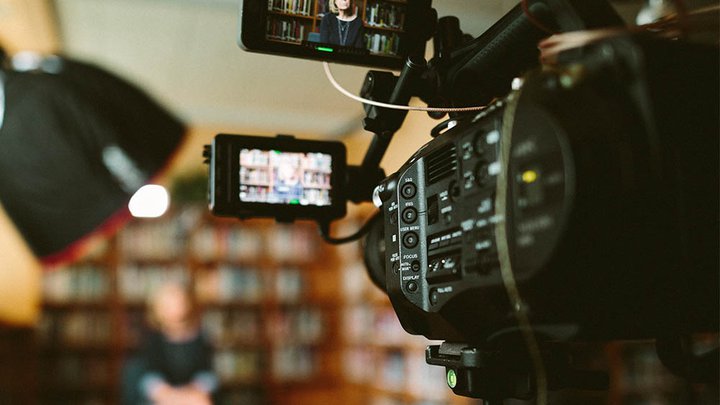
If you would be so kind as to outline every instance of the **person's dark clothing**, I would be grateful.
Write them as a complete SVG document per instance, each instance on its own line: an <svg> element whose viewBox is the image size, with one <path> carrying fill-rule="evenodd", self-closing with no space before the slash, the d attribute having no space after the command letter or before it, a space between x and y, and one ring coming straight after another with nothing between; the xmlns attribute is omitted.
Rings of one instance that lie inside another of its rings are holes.
<svg viewBox="0 0 720 405"><path fill-rule="evenodd" d="M336 14L330 13L326 13L321 21L320 28L320 42L330 44L359 48L365 48L365 37L363 24L361 18L357 17L351 21L343 21L338 19Z"/></svg>
<svg viewBox="0 0 720 405"><path fill-rule="evenodd" d="M198 333L195 337L187 341L177 342L170 341L161 332L149 332L145 339L144 345L141 353L146 362L146 372L159 375L169 384L175 386L180 386L192 383L199 373L212 373L212 360L213 352L211 346L202 333Z"/></svg>

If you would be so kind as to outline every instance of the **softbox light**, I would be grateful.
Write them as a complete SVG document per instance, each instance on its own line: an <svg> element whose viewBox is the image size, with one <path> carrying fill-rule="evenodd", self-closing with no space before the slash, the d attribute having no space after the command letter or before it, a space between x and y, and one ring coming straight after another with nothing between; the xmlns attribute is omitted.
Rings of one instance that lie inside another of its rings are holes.
<svg viewBox="0 0 720 405"><path fill-rule="evenodd" d="M34 253L45 263L57 263L74 257L85 239L99 232L110 233L129 217L127 203L134 192L162 171L186 133L183 123L136 86L96 66L64 58L52 57L39 64L39 68L28 71L2 70L3 109L0 131L0 202Z"/></svg>

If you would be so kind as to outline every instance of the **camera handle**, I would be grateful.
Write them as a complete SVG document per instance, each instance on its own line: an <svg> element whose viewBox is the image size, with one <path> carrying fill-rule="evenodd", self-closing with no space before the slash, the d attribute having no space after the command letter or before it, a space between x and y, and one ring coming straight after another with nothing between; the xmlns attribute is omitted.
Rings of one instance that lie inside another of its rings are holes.
<svg viewBox="0 0 720 405"><path fill-rule="evenodd" d="M410 56L406 61L399 76L395 77L392 73L380 71L369 71L366 75L361 91L362 98L398 105L407 105L412 96L418 95L423 83L423 75L427 69L426 61L422 57ZM364 104L366 116L363 120L363 128L375 134L362 163L362 169L373 169L379 166L381 160L395 132L402 126L408 111L385 108ZM391 93L387 89L392 89Z"/></svg>
<svg viewBox="0 0 720 405"><path fill-rule="evenodd" d="M512 79L539 65L538 41L549 35L543 28L548 27L561 32L598 28L620 27L625 24L607 0L528 0L516 5L492 26L477 38L469 40L461 32L457 19L448 16L440 19L434 40L435 54L430 63L430 74L435 76L436 87L426 100L436 105L455 106L482 105L489 103L493 98L503 96L509 92Z"/></svg>
<svg viewBox="0 0 720 405"><path fill-rule="evenodd" d="M501 405L505 399L512 398L528 400L536 396L531 362L526 352L519 347L493 348L489 349L461 343L444 342L440 345L428 346L426 350L426 362L432 365L445 366L448 386L458 395L484 399L486 405ZM541 350L544 363L551 378L548 382L550 389L557 390L565 388L575 388L587 390L608 390L609 378L607 373L603 371L577 370L572 368L570 355L561 346L545 345Z"/></svg>
<svg viewBox="0 0 720 405"><path fill-rule="evenodd" d="M374 188L385 178L385 173L380 167L380 163L395 133L402 125L407 114L407 110L397 110L364 104L366 116L363 120L364 129L375 134L360 166L349 166L345 187L349 199L355 203L371 201ZM407 60L398 78L390 72L378 71L369 71L366 75L361 91L362 97L370 100L399 105L407 105L411 97L417 95L419 90L423 85L423 75L428 68L424 59L410 56Z"/></svg>
<svg viewBox="0 0 720 405"><path fill-rule="evenodd" d="M407 114L407 110L397 110L364 104L366 115L363 121L363 125L366 130L373 132L374 136L360 166L348 166L344 183L345 194L350 201L357 203L372 201L372 197L375 187L386 177L380 163L395 133L401 126ZM419 90L425 85L423 75L427 70L427 64L422 57L410 56L407 60L398 78L390 72L378 71L369 71L366 75L361 92L362 98L398 105L407 105L411 97L417 95ZM348 236L339 238L330 236L330 222L320 222L319 226L321 235L326 242L332 244L340 244L355 241L368 233L378 219L379 215L375 215L356 232Z"/></svg>

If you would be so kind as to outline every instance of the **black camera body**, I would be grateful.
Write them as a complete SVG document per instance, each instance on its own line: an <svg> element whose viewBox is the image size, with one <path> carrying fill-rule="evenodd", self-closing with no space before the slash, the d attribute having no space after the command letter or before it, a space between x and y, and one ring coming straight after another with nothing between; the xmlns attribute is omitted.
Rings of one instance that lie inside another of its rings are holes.
<svg viewBox="0 0 720 405"><path fill-rule="evenodd" d="M403 327L412 334L468 344L491 344L519 331L503 280L498 253L498 226L505 221L512 271L535 333L544 341L657 337L718 329L718 92L718 50L623 35L591 46L557 68L527 76L521 88L476 116L462 120L419 150L399 171L385 180L376 190L384 217L385 287ZM500 189L497 178L506 163L507 208L499 212L496 202ZM500 152L503 142L511 142L508 162L503 162Z"/></svg>
<svg viewBox="0 0 720 405"><path fill-rule="evenodd" d="M410 53L399 76L369 72L362 92L365 99L405 105L414 95L435 106L469 106L501 97L479 113L455 112L430 133L435 138L418 150L396 173L386 178L378 164L407 113L367 104L364 127L375 134L360 166L346 166L344 147L290 139L261 140L251 137L220 137L205 151L210 165L210 206L215 214L240 217L269 216L280 220L315 219L326 242L343 243L363 237L369 276L388 296L405 331L444 342L426 349L426 362L446 367L448 384L456 394L498 401L508 398L530 398L547 388L607 389L608 375L575 369L567 343L621 339L656 339L660 359L675 372L695 381L717 382L717 350L700 355L688 351L687 335L720 330L720 228L719 167L720 55L717 47L620 32L621 20L605 0L535 0L518 4L481 36L466 43L455 18L440 18L434 33L435 55L429 64ZM328 196L304 205L283 197L270 200L246 199L241 151L254 149L286 155L311 152L328 156L333 165L325 172L330 186ZM581 31L604 38L559 53L557 65L538 67L538 41L547 36L540 24L563 31ZM380 211L353 235L339 239L328 236L331 220L344 216L346 201L368 201L371 197ZM267 41L265 30L247 25L245 30ZM288 55L317 58L298 51L297 45ZM521 76L507 95L510 77Z"/></svg>

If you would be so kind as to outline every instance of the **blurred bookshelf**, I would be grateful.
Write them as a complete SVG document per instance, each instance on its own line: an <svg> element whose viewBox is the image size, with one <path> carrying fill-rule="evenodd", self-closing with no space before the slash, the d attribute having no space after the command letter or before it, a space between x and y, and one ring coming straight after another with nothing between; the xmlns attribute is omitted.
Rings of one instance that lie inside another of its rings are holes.
<svg viewBox="0 0 720 405"><path fill-rule="evenodd" d="M453 405L482 404L481 400L454 396L446 384L445 369L425 364L425 347L433 343L423 337L410 335L402 329L387 296L370 282L359 242L332 247L321 241L314 223L277 224L268 220L241 221L211 217L203 205L188 204L159 219L132 221L113 238L100 245L79 262L67 267L48 269L43 276L43 316L34 334L6 333L0 352L8 365L22 357L22 375L22 388L10 383L0 394L24 398L35 392L40 404L118 404L122 369L125 359L137 349L146 324L146 297L158 284L174 279L190 281L203 310L202 327L215 347L214 367L222 383L219 404L310 404L342 401L349 405ZM587 367L610 371L610 391L597 393L551 392L551 403L575 403L624 405L647 404L717 404L717 386L691 385L667 371L656 356L653 341L578 345L572 356ZM347 235L357 229L371 215L371 208L352 209L348 219L339 222L332 234ZM709 349L717 345L717 334L700 341Z"/></svg>
<svg viewBox="0 0 720 405"><path fill-rule="evenodd" d="M333 250L322 243L313 224L280 225L268 220L240 221L210 217L205 206L187 205L159 219L132 220L112 239L79 262L67 267L47 269L43 281L43 315L37 330L40 363L39 382L40 404L118 404L123 363L139 346L146 324L146 298L156 287L168 280L182 280L191 284L203 310L202 327L215 347L214 367L221 381L219 404L253 404L284 403L295 388L333 390L339 361L337 339L337 267Z"/></svg>

